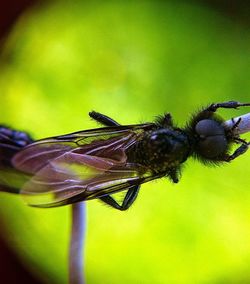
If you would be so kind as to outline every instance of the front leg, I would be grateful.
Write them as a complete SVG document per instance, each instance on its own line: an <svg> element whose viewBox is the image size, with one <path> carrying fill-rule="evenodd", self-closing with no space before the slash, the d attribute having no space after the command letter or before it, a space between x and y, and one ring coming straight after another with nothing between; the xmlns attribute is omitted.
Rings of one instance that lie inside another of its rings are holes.
<svg viewBox="0 0 250 284"><path fill-rule="evenodd" d="M90 113L89 111L89 116L98 122L104 125L105 126L119 126L120 124L114 120L107 116L98 112L92 111Z"/></svg>
<svg viewBox="0 0 250 284"><path fill-rule="evenodd" d="M173 127L173 122L172 117L170 113L165 113L164 116L159 116L156 121L156 122L160 127L164 127L168 128L169 127Z"/></svg>
<svg viewBox="0 0 250 284"><path fill-rule="evenodd" d="M240 147L236 149L232 155L229 155L225 156L223 160L227 162L229 162L233 160L246 152L250 146L250 141L249 143L245 143L240 146Z"/></svg>
<svg viewBox="0 0 250 284"><path fill-rule="evenodd" d="M203 111L205 111L216 112L218 108L226 108L237 109L239 107L246 106L250 106L250 103L242 103L235 101L227 101L229 102L219 103L214 103L212 104Z"/></svg>
<svg viewBox="0 0 250 284"><path fill-rule="evenodd" d="M180 176L179 171L179 169L175 168L171 169L168 173L168 176L172 182L177 183L179 182L179 174Z"/></svg>
<svg viewBox="0 0 250 284"><path fill-rule="evenodd" d="M109 195L104 196L99 198L101 200L112 207L119 210L123 211L128 209L134 202L138 194L140 186L138 185L131 187L126 193L121 205L119 205L117 201L112 197Z"/></svg>

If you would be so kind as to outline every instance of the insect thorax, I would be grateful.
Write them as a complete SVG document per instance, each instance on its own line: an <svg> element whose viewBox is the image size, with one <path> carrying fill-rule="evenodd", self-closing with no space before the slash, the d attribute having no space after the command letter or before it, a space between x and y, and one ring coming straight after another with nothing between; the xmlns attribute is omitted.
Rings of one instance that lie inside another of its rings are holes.
<svg viewBox="0 0 250 284"><path fill-rule="evenodd" d="M149 168L155 172L166 172L173 169L178 167L182 163L186 160L189 155L190 151L190 147L187 135L182 130L176 129L161 128L153 131L149 131L145 133L141 140L136 143L133 148L129 150L128 155L131 162L136 162L141 164Z"/></svg>

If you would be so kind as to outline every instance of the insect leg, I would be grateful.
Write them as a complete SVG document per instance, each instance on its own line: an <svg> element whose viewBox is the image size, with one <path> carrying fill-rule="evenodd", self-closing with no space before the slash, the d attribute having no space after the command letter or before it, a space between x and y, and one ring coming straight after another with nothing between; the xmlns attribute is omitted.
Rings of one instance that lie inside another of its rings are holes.
<svg viewBox="0 0 250 284"><path fill-rule="evenodd" d="M171 127L173 126L173 122L172 117L170 113L165 113L164 116L162 116L158 117L157 122L159 124L161 125L159 126L167 127Z"/></svg>
<svg viewBox="0 0 250 284"><path fill-rule="evenodd" d="M209 111L213 112L217 111L218 108L230 108L237 109L239 107L246 106L250 106L250 103L242 103L235 101L227 101L229 102L220 103L216 103L212 104L203 111Z"/></svg>
<svg viewBox="0 0 250 284"><path fill-rule="evenodd" d="M136 198L138 194L140 186L138 185L136 185L132 187L127 191L122 203L122 205L119 205L117 201L112 197L109 195L98 198L107 204L114 208L122 211L126 210L132 205Z"/></svg>
<svg viewBox="0 0 250 284"><path fill-rule="evenodd" d="M168 176L174 183L178 183L179 181L179 176L178 178L179 174L179 173L177 169L175 167L174 169L170 170L168 174Z"/></svg>
<svg viewBox="0 0 250 284"><path fill-rule="evenodd" d="M123 209L121 210L127 210L134 202L138 195L140 187L138 184L137 186L135 186L128 190L126 194L122 203L122 207Z"/></svg>
<svg viewBox="0 0 250 284"><path fill-rule="evenodd" d="M102 124L105 126L119 126L120 124L114 120L107 116L98 112L92 111L90 113L89 111L89 116L93 119Z"/></svg>
<svg viewBox="0 0 250 284"><path fill-rule="evenodd" d="M233 160L246 152L250 146L250 142L248 143L243 143L240 147L236 149L232 155L229 155L225 157L225 161L229 162Z"/></svg>

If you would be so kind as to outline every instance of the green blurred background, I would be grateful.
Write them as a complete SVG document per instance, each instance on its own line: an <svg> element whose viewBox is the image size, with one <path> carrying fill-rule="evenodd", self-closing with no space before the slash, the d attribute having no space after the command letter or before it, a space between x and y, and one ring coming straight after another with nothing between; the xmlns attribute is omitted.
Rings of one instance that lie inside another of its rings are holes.
<svg viewBox="0 0 250 284"><path fill-rule="evenodd" d="M88 118L88 111L93 110L102 112L124 124L130 124L153 120L155 116L170 111L179 125L183 125L198 108L211 102L234 100L250 102L250 34L249 26L198 2L152 1L109 1L88 3L67 0L42 3L22 15L6 40L0 59L0 121L19 129L29 131L36 139L96 127L95 123ZM121 212L111 209L94 200L87 203L87 227L85 247L85 266L87 282L92 284L141 283L250 283L250 194L249 189L250 163L250 152L228 165L217 168L209 168L190 160L184 170L181 182L175 186L165 179L143 185L138 199L129 211ZM5 238L28 268L46 283L67 283L67 253L70 234L70 206L51 209L37 209L26 206L19 196L0 193L0 212L6 233ZM249 111L245 109L238 111L225 110L220 113L227 119Z"/></svg>

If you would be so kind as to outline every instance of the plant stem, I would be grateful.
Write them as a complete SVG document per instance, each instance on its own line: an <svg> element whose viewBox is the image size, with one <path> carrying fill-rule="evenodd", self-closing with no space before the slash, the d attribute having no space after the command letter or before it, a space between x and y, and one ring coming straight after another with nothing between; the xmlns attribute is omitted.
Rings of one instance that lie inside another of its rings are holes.
<svg viewBox="0 0 250 284"><path fill-rule="evenodd" d="M247 114L228 120L223 124L227 126L227 127L232 128L239 119L241 119L239 125L234 129L234 133L237 134L243 134L249 132L250 132L250 113L247 113Z"/></svg>
<svg viewBox="0 0 250 284"><path fill-rule="evenodd" d="M72 217L71 238L70 242L69 261L69 284L85 284L84 273L84 244L85 230L86 224L85 220L86 216L85 206L85 202L80 202L72 204Z"/></svg>

